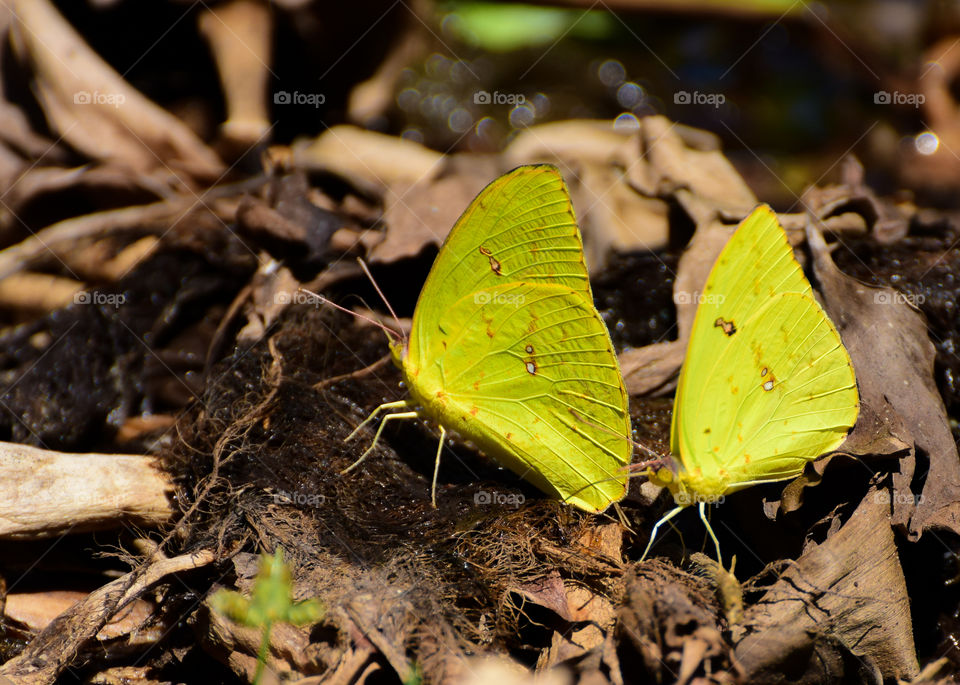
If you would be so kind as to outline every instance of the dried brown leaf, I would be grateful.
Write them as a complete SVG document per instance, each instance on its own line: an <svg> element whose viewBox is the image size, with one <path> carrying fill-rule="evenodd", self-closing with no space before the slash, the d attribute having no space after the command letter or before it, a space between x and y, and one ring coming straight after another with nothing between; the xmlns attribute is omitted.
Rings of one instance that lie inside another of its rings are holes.
<svg viewBox="0 0 960 685"><path fill-rule="evenodd" d="M223 171L222 162L200 139L177 118L154 104L135 89L95 53L47 0L21 0L15 3L15 19L12 29L15 49L21 57L32 65L35 91L49 123L71 145L91 158L120 164L142 173L159 170L166 173L183 170L195 178L208 180L218 177Z"/></svg>
<svg viewBox="0 0 960 685"><path fill-rule="evenodd" d="M690 136L683 137L684 130L661 115L643 118L640 136L640 162L631 166L627 171L635 186L646 194L655 197L675 196L695 223L699 225L719 217L738 220L746 216L757 204L756 197L730 162L712 144L705 149L692 146L698 141Z"/></svg>
<svg viewBox="0 0 960 685"><path fill-rule="evenodd" d="M830 258L828 249L819 232L811 225L806 233L814 258L813 267L823 293L825 308L841 334L853 361L861 397L861 413L856 426L840 450L857 455L891 455L909 447L900 462L900 473L894 475L893 522L907 528L912 539L917 539L928 527L943 528L960 534L960 462L941 397L933 379L935 349L929 338L925 318L888 288L870 288L841 273ZM911 490L919 452L926 455L929 461L922 492L916 498Z"/></svg>
<svg viewBox="0 0 960 685"><path fill-rule="evenodd" d="M297 141L292 148L295 166L301 169L330 172L345 178L355 187L375 197L382 197L391 187L402 183L411 184L432 179L441 172L444 156L417 143L400 138L364 130L353 126L341 125L332 127L314 139Z"/></svg>
<svg viewBox="0 0 960 685"><path fill-rule="evenodd" d="M871 490L848 521L823 543L807 550L758 601L747 609L745 621L751 632L736 645L735 656L747 673L747 681L786 682L784 672L791 672L789 682L826 682L848 679L910 678L918 669L912 631L909 600L886 505L878 491Z"/></svg>
<svg viewBox="0 0 960 685"><path fill-rule="evenodd" d="M391 185L385 197L384 221L386 230L383 240L369 252L369 260L374 263L385 263L416 256L428 244L440 246L460 215L474 198L498 173L492 161L462 166L462 170L439 178L426 179L412 184L401 182Z"/></svg>

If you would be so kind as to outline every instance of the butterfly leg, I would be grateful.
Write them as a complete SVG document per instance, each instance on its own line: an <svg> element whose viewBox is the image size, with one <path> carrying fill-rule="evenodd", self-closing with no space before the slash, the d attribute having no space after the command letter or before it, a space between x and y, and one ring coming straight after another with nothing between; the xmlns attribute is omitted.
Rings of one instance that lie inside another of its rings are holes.
<svg viewBox="0 0 960 685"><path fill-rule="evenodd" d="M719 543L706 515L706 503L701 501L698 505L699 514L701 519L705 525L707 531L714 543L717 555L717 561L720 567L723 568Z"/></svg>
<svg viewBox="0 0 960 685"><path fill-rule="evenodd" d="M367 457L377 444L384 428L390 420L415 418L419 417L418 411L410 411L404 412L389 414L383 418L376 432L372 443L354 463L341 471L341 475L348 473L360 464ZM392 408L398 406L410 406L405 403L391 403L379 406L376 411L385 407Z"/></svg>
<svg viewBox="0 0 960 685"><path fill-rule="evenodd" d="M410 406L407 400L399 400L401 401L392 402L379 405L344 439L344 442L350 441L361 429L375 418L383 410L403 408L406 408Z"/></svg>
<svg viewBox="0 0 960 685"><path fill-rule="evenodd" d="M436 489L442 449L446 438L446 431L442 424L440 426L440 438L436 454L435 467L432 481L431 498L433 508L437 509L436 496Z"/></svg>
<svg viewBox="0 0 960 685"><path fill-rule="evenodd" d="M682 511L683 507L676 507L663 516L653 527L648 544L643 554L640 559L641 563L645 559L656 537L658 530L663 524L668 522L681 511Z"/></svg>

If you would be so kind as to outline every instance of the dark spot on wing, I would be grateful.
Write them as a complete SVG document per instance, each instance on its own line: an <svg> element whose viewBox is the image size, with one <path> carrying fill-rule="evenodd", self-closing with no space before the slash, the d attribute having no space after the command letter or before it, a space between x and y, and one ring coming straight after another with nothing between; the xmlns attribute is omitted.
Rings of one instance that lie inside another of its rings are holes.
<svg viewBox="0 0 960 685"><path fill-rule="evenodd" d="M479 246L480 253L488 258L491 270L498 276L502 276L502 266L500 262L492 256L492 252L483 246Z"/></svg>
<svg viewBox="0 0 960 685"><path fill-rule="evenodd" d="M735 325L733 321L725 321L722 317L718 317L714 323L714 327L718 327L722 329L723 333L729 337L735 334L737 330Z"/></svg>
<svg viewBox="0 0 960 685"><path fill-rule="evenodd" d="M776 384L776 378L772 371L768 367L764 366L761 370L760 377L765 380L762 383L761 387L766 391L772 391Z"/></svg>

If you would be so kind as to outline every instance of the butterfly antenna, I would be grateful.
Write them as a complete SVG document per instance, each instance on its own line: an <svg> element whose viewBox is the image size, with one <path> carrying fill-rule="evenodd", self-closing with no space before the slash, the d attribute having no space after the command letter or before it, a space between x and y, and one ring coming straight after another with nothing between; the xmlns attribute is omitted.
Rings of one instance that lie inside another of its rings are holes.
<svg viewBox="0 0 960 685"><path fill-rule="evenodd" d="M358 257L357 260L365 274L366 274L372 285L384 303L389 312L397 324L398 330L402 330L399 319L388 300L384 295L365 262L362 258ZM405 337L401 333L401 338Z"/></svg>
<svg viewBox="0 0 960 685"><path fill-rule="evenodd" d="M403 335L394 330L377 320L362 314L356 312L337 304L321 295L312 291L302 288L298 290L315 298L321 303L332 307L336 309L368 322L383 330L390 339L403 339Z"/></svg>
<svg viewBox="0 0 960 685"><path fill-rule="evenodd" d="M643 444L632 439L631 437L623 435L605 426L597 423L585 417L574 409L567 408L576 420L599 430L611 436L626 440L630 442L635 447L646 453L650 458L650 462L644 462L636 466L641 467L649 463L659 463L664 461L664 455L660 454Z"/></svg>

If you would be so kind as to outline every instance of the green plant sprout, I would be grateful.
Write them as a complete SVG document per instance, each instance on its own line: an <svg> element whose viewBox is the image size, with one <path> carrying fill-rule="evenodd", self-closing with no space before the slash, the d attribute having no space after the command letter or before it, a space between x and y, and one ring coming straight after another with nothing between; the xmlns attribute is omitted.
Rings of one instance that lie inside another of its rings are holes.
<svg viewBox="0 0 960 685"><path fill-rule="evenodd" d="M254 685L258 684L266 664L271 630L274 623L283 622L295 625L303 625L316 622L323 615L323 604L316 598L300 601L292 601L292 582L290 569L284 562L282 548L277 548L273 556L261 555L260 566L251 596L247 597L238 592L224 589L211 596L210 603L214 610L240 625L263 628L263 635L258 654L257 668L253 680Z"/></svg>

